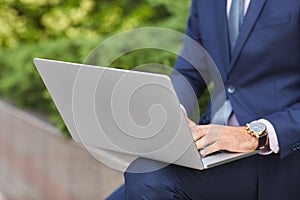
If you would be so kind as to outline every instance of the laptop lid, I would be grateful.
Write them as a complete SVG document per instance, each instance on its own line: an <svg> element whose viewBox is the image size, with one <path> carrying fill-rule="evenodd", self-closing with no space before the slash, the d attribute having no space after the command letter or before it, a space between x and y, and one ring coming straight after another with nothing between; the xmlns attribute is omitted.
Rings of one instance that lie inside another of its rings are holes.
<svg viewBox="0 0 300 200"><path fill-rule="evenodd" d="M144 157L168 163L172 163L198 169L203 169L204 167L199 154L195 146L177 97L169 77L164 75L124 70L80 64L35 58L34 62L38 71L74 140L86 146L97 148L105 149L131 155Z"/></svg>

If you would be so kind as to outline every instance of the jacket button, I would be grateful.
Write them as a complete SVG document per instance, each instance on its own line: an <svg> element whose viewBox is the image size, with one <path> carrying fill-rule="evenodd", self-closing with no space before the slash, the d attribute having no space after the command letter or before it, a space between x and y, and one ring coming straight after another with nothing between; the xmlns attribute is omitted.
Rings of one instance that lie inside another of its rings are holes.
<svg viewBox="0 0 300 200"><path fill-rule="evenodd" d="M231 85L227 87L227 91L228 93L233 94L236 90L234 86Z"/></svg>
<svg viewBox="0 0 300 200"><path fill-rule="evenodd" d="M292 146L291 150L294 151L298 150L297 149L297 146L296 145L292 145Z"/></svg>

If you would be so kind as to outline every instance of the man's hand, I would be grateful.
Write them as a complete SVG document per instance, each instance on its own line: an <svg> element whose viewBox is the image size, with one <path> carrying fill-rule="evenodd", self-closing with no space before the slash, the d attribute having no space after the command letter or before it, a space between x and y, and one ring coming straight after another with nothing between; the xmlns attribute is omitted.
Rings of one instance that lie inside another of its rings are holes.
<svg viewBox="0 0 300 200"><path fill-rule="evenodd" d="M246 130L246 127L242 126L226 126L210 124L211 125L197 125L187 117L187 121L196 145L202 156L205 156L211 153L216 152L222 150L226 150L232 152L249 152L253 151L257 148L258 144L258 139L248 134Z"/></svg>

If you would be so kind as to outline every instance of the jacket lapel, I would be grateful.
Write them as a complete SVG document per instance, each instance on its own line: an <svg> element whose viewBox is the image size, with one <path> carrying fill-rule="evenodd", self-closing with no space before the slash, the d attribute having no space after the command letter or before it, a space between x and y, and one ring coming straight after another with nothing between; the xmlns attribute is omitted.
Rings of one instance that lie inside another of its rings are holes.
<svg viewBox="0 0 300 200"><path fill-rule="evenodd" d="M230 54L229 43L227 23L226 4L226 0L209 0L205 1L202 1L206 3L202 7L206 9L201 11L202 14L205 13L203 18L210 19L210 24L213 24L213 26L208 24L205 28L205 31L208 32L212 39L209 42L213 48L211 48L213 58L218 66L223 78L225 78L228 71L229 66ZM218 46L215 45L218 44Z"/></svg>
<svg viewBox="0 0 300 200"><path fill-rule="evenodd" d="M229 68L230 66L229 70L231 70L235 63L240 53L240 52L244 45L249 35L252 30L254 25L257 20L260 13L264 5L266 0L252 0L250 4L242 26L235 46L233 50L231 58Z"/></svg>
<svg viewBox="0 0 300 200"><path fill-rule="evenodd" d="M218 6L223 10L218 12L221 16L216 20L223 20L221 24L221 26L222 26L220 30L223 30L218 33L220 34L219 37L224 39L220 40L224 42L223 43L221 46L225 47L221 50L223 50L222 54L223 56L223 62L224 66L228 66L226 68L227 71L230 59L230 55L229 40L228 32L227 17L226 6L227 8L227 1L222 1L222 6Z"/></svg>

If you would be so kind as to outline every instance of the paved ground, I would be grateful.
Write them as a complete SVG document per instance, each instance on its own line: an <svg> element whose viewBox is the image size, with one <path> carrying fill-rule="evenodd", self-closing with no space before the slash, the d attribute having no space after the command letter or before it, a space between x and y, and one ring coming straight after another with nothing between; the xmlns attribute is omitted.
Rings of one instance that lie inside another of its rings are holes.
<svg viewBox="0 0 300 200"><path fill-rule="evenodd" d="M99 200L103 199L120 184L123 182L122 174L107 167L101 164L97 161L83 148L72 141L67 141L57 135L57 130L45 123L0 101L0 199L15 200L69 200Z"/></svg>

